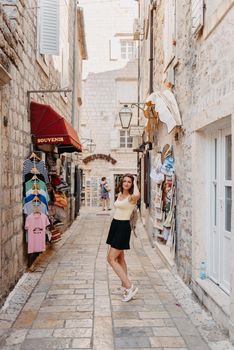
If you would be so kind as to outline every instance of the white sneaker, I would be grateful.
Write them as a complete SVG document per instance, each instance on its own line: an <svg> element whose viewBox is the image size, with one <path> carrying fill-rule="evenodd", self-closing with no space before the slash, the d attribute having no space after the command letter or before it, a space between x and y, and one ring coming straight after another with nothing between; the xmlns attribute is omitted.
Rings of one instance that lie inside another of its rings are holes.
<svg viewBox="0 0 234 350"><path fill-rule="evenodd" d="M133 286L132 284L132 287L129 289L125 289L125 290L122 300L123 302L127 302L134 298L134 297L137 293L138 292L138 288Z"/></svg>
<svg viewBox="0 0 234 350"><path fill-rule="evenodd" d="M126 289L124 287L120 286L121 287L118 287L111 291L111 294L114 295L123 295Z"/></svg>

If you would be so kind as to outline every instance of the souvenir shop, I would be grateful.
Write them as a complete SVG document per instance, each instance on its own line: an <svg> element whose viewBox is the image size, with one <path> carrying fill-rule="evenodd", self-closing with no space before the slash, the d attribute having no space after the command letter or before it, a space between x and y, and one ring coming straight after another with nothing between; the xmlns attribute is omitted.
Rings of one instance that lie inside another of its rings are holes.
<svg viewBox="0 0 234 350"><path fill-rule="evenodd" d="M151 164L150 179L151 179L152 197L151 201L152 205L154 234L157 242L167 246L169 249L172 257L175 257L176 241L176 187L175 162L173 152L173 147L168 144L166 144L161 151L154 154Z"/></svg>
<svg viewBox="0 0 234 350"><path fill-rule="evenodd" d="M152 226L152 230L151 234L153 239L158 247L166 247L171 258L175 258L176 248L176 188L175 161L173 149L173 145L167 144L163 145L162 141L166 139L171 140L173 139L162 132L162 124L166 125L168 135L174 130L174 134L178 133L182 124L180 114L176 100L173 94L169 89L162 92L156 91L149 96L145 104L144 115L147 120L144 135L145 141L139 151L143 153L144 166L144 199L145 207L149 209L149 214Z"/></svg>
<svg viewBox="0 0 234 350"><path fill-rule="evenodd" d="M30 146L29 156L24 160L23 169L23 208L25 235L25 241L27 246L28 260L29 266L40 253L45 251L48 246L61 240L64 230L68 227L78 214L79 208L80 187L81 187L78 165L74 161L72 157L72 152L81 152L81 145L77 133L67 121L59 115L49 106L41 104L35 102L31 102L31 129L33 142Z"/></svg>

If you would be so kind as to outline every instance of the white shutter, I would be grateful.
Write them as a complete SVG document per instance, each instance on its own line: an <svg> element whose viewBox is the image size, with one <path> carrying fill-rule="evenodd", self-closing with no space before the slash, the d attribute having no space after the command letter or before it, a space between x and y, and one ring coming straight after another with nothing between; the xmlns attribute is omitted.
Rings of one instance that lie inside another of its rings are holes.
<svg viewBox="0 0 234 350"><path fill-rule="evenodd" d="M110 40L110 60L118 60L120 57L120 40L117 38L115 37Z"/></svg>
<svg viewBox="0 0 234 350"><path fill-rule="evenodd" d="M191 10L192 18L192 32L195 36L198 33L203 26L203 25L204 5L203 0L192 0L192 12Z"/></svg>
<svg viewBox="0 0 234 350"><path fill-rule="evenodd" d="M115 128L111 130L110 137L110 147L111 149L115 149L119 148L119 130Z"/></svg>
<svg viewBox="0 0 234 350"><path fill-rule="evenodd" d="M176 38L176 19L175 14L176 16L176 7L175 0L167 0L165 5L164 26L164 64L165 70L171 62L175 56L175 46L173 43Z"/></svg>
<svg viewBox="0 0 234 350"><path fill-rule="evenodd" d="M39 50L40 54L44 54L59 55L59 0L40 0L40 15L39 32Z"/></svg>

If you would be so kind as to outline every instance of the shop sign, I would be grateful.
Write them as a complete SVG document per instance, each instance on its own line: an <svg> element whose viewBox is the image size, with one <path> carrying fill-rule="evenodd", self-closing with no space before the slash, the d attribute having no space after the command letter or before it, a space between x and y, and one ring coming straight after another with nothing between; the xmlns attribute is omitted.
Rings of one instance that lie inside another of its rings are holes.
<svg viewBox="0 0 234 350"><path fill-rule="evenodd" d="M46 143L55 143L64 142L64 138L62 137L49 137L47 138L37 138L37 143L39 144L43 143L41 144Z"/></svg>
<svg viewBox="0 0 234 350"><path fill-rule="evenodd" d="M101 154L96 154L89 156L83 159L83 163L86 164L89 162L93 161L98 159L105 160L112 163L114 165L117 161L109 155Z"/></svg>

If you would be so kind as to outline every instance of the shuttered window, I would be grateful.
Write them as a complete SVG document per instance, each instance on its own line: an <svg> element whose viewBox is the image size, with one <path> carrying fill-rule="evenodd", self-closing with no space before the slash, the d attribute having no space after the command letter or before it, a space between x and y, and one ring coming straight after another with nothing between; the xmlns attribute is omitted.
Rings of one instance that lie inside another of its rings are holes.
<svg viewBox="0 0 234 350"><path fill-rule="evenodd" d="M59 0L40 0L39 5L39 16L38 20L39 30L39 53L42 54L59 55Z"/></svg>
<svg viewBox="0 0 234 350"><path fill-rule="evenodd" d="M166 70L174 58L175 56L175 51L176 29L176 0L166 0L165 4L164 21L164 69Z"/></svg>
<svg viewBox="0 0 234 350"><path fill-rule="evenodd" d="M192 0L192 7L191 11L192 17L192 33L195 35L200 31L203 26L204 9L204 5L203 1L205 0Z"/></svg>

